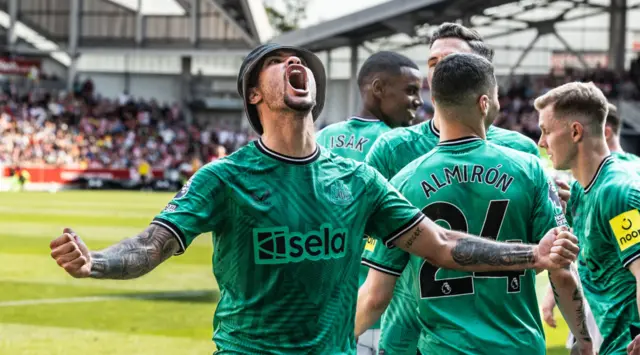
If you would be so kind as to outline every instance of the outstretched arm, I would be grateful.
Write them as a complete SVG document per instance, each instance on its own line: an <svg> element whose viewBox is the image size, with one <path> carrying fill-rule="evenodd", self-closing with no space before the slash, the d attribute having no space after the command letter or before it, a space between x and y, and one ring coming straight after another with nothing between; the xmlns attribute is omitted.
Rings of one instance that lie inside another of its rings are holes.
<svg viewBox="0 0 640 355"><path fill-rule="evenodd" d="M130 279L139 277L147 273L176 253L179 249L179 245L175 236L166 228L160 225L152 224L137 236L122 240L118 243L103 250L95 252L91 252L91 273L89 277L99 279Z"/></svg>
<svg viewBox="0 0 640 355"><path fill-rule="evenodd" d="M91 252L80 238L71 229L65 229L62 235L51 242L51 255L62 268L73 277L80 278L89 277L99 279L131 279L139 277L149 272L178 251L180 247L176 238L169 229L153 223L137 236L125 239L101 251Z"/></svg>
<svg viewBox="0 0 640 355"><path fill-rule="evenodd" d="M567 266L575 259L578 251L577 239L564 228L556 228L549 231L538 245L531 245L515 243L501 243L459 232L448 230L437 225L425 217L420 223L395 239L388 240L387 245L392 243L406 251L426 259L434 265L451 269L466 271L502 271L529 269L555 269Z"/></svg>

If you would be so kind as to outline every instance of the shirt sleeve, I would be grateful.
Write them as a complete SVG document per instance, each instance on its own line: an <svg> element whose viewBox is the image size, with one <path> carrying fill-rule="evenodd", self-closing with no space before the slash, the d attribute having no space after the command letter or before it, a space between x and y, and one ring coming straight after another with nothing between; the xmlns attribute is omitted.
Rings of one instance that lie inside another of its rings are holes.
<svg viewBox="0 0 640 355"><path fill-rule="evenodd" d="M536 159L534 169L536 180L536 193L535 197L532 221L532 237L534 242L539 242L549 230L555 227L567 225L567 221L562 209L561 201L557 192L557 188L555 184L544 171Z"/></svg>
<svg viewBox="0 0 640 355"><path fill-rule="evenodd" d="M376 170L385 178L389 180L393 177L390 170L391 164L390 160L392 156L390 147L385 139L379 139L374 142L365 159L365 163L372 167Z"/></svg>
<svg viewBox="0 0 640 355"><path fill-rule="evenodd" d="M640 213L638 209L640 208L640 184L638 181L634 182L628 180L624 182L620 181L605 188L602 193L600 206L602 218L605 228L613 242L617 253L623 266L627 267L634 261L640 257Z"/></svg>
<svg viewBox="0 0 640 355"><path fill-rule="evenodd" d="M224 221L225 202L224 195L225 190L222 182L214 172L214 163L210 163L197 171L185 184L181 189L160 213L153 218L152 224L160 225L170 230L178 240L180 244L180 249L175 255L181 255L197 236L203 233L210 232L218 233L222 228L222 221Z"/></svg>
<svg viewBox="0 0 640 355"><path fill-rule="evenodd" d="M365 234L374 238L379 239L389 248L393 248L393 242L422 221L424 216L420 210L412 205L408 200L379 173L367 165L363 164L361 166L368 181L367 190L370 203L368 205L371 211L365 228Z"/></svg>
<svg viewBox="0 0 640 355"><path fill-rule="evenodd" d="M410 258L410 254L399 248L390 249L386 247L376 239L369 237L362 255L362 264L379 271L385 273L398 277L400 277Z"/></svg>

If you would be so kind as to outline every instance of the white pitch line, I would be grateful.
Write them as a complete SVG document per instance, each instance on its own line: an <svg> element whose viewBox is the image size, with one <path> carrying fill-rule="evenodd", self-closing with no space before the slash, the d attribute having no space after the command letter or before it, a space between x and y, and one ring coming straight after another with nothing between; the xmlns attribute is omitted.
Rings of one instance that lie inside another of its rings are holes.
<svg viewBox="0 0 640 355"><path fill-rule="evenodd" d="M37 299L9 301L0 302L0 307L26 306L30 305L53 304L88 302L98 302L112 300L129 300L133 299L136 300L168 298L177 298L175 299L206 295L210 293L209 291L200 291L190 292L170 292L166 293L133 295L125 296L120 295L106 296L94 296L65 298L59 298Z"/></svg>

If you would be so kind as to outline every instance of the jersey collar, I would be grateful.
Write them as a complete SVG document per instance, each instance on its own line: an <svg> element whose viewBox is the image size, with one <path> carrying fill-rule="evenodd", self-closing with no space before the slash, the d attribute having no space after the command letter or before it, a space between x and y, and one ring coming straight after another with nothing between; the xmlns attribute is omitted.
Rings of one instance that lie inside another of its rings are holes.
<svg viewBox="0 0 640 355"><path fill-rule="evenodd" d="M272 150L265 146L261 139L255 140L255 145L258 150L264 154L274 159L290 164L302 165L309 164L315 161L319 158L320 154L320 148L318 144L316 144L316 148L312 154L306 157L293 157L281 154Z"/></svg>
<svg viewBox="0 0 640 355"><path fill-rule="evenodd" d="M378 122L381 120L374 118L365 118L356 116L352 116L350 119L350 120L354 120L364 122Z"/></svg>
<svg viewBox="0 0 640 355"><path fill-rule="evenodd" d="M435 126L434 119L431 119L429 122L429 127L432 132L436 137L440 137L440 133L438 129Z"/></svg>
<svg viewBox="0 0 640 355"><path fill-rule="evenodd" d="M438 142L438 146L456 146L479 141L482 141L482 138L475 136L466 136L468 137L464 137L443 141Z"/></svg>
<svg viewBox="0 0 640 355"><path fill-rule="evenodd" d="M592 189L596 182L598 177L604 169L604 168L607 164L613 160L613 157L610 155L605 158L602 161L598 167L593 177L589 183L584 189L584 192L587 193Z"/></svg>

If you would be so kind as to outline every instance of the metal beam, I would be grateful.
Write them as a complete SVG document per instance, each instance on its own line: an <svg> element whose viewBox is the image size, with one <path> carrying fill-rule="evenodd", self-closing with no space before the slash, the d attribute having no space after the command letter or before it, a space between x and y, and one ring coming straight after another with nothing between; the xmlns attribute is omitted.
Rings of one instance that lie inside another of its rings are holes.
<svg viewBox="0 0 640 355"><path fill-rule="evenodd" d="M233 26L240 32L241 36L246 42L249 46L253 46L257 45L257 41L252 38L245 30L245 29L238 25L234 18L230 16L228 12L224 8L218 4L216 0L207 0L221 15L221 17L228 21L232 27Z"/></svg>
<svg viewBox="0 0 640 355"><path fill-rule="evenodd" d="M518 33L535 28L536 28L536 22L530 22L526 28L510 30L509 31L501 32L489 35L483 37L485 41L491 39L500 37L511 34ZM575 20L592 17L603 14L606 10L601 11L597 11L593 13L587 14L582 15L569 18L566 18L566 12L565 12L553 20L556 22L569 21ZM548 19L544 21L549 21Z"/></svg>
<svg viewBox="0 0 640 355"><path fill-rule="evenodd" d="M70 0L69 27L68 50L67 54L71 57L71 62L68 69L67 88L68 92L73 89L73 83L76 75L78 58L79 58L78 46L80 19L80 0Z"/></svg>
<svg viewBox="0 0 640 355"><path fill-rule="evenodd" d="M9 46L9 52L13 52L15 45L17 36L15 34L15 25L18 20L18 0L9 0L9 12L10 22L9 27L7 33L7 42Z"/></svg>
<svg viewBox="0 0 640 355"><path fill-rule="evenodd" d="M135 42L138 46L142 45L145 36L144 29L145 25L144 20L145 18L142 12L142 0L138 0L137 2L136 15L136 20L135 24L136 28L135 37Z"/></svg>
<svg viewBox="0 0 640 355"><path fill-rule="evenodd" d="M565 47L568 51L576 57L583 67L583 68L588 69L589 67L584 57L581 53L576 52L566 40L556 31L552 32Z"/></svg>
<svg viewBox="0 0 640 355"><path fill-rule="evenodd" d="M541 36L540 32L538 32L531 42L528 45L522 52L518 58L516 62L510 69L509 76L513 76L515 72L515 70L519 68L522 62L529 53L535 44Z"/></svg>
<svg viewBox="0 0 640 355"><path fill-rule="evenodd" d="M190 21L191 26L190 41L193 46L198 46L198 41L200 37L200 0L191 0L191 4L190 15L191 23Z"/></svg>
<svg viewBox="0 0 640 355"><path fill-rule="evenodd" d="M351 43L350 70L350 74L348 92L348 110L350 116L356 113L357 105L357 98L358 94L357 81L358 59L358 43Z"/></svg>

